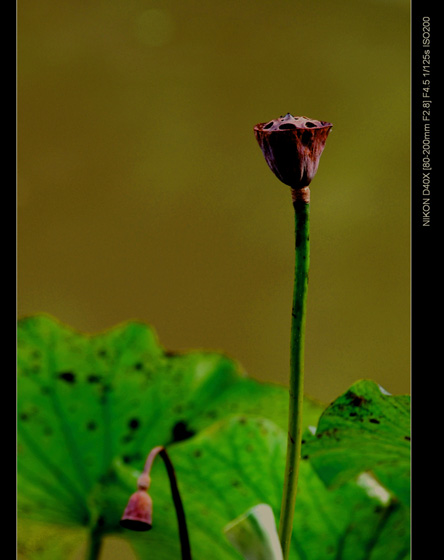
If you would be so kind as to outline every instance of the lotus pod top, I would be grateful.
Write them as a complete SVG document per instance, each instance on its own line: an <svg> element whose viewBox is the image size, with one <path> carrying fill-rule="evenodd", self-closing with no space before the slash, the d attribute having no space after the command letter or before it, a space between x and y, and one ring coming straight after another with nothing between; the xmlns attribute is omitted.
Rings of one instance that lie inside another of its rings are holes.
<svg viewBox="0 0 444 560"><path fill-rule="evenodd" d="M319 164L319 160L324 148L327 137L332 127L332 123L313 119L303 116L294 117L291 113L287 114L271 121L257 124L254 128L254 133L268 165L279 180L297 190L308 186L316 173Z"/></svg>

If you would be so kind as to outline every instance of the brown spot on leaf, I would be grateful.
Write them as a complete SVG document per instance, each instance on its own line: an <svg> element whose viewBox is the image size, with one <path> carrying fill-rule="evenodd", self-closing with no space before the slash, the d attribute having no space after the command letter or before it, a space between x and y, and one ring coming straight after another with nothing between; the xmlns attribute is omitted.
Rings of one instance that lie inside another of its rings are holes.
<svg viewBox="0 0 444 560"><path fill-rule="evenodd" d="M352 392L348 392L347 396L350 401L350 404L354 406L359 407L366 403L368 401L364 397L356 394Z"/></svg>
<svg viewBox="0 0 444 560"><path fill-rule="evenodd" d="M172 438L173 442L183 441L192 437L195 435L195 431L189 429L187 423L184 421L179 421L173 426L172 433Z"/></svg>
<svg viewBox="0 0 444 560"><path fill-rule="evenodd" d="M131 430L135 430L139 428L140 424L140 423L139 419L135 418L132 418L128 423L128 425Z"/></svg>

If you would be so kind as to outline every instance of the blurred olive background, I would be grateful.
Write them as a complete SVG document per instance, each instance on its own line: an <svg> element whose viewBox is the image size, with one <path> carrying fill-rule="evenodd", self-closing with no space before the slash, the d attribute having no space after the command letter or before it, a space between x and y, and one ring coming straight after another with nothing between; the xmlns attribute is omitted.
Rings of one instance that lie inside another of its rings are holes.
<svg viewBox="0 0 444 560"><path fill-rule="evenodd" d="M306 342L306 391L327 403L359 378L372 378L394 394L410 391L410 49L409 0L222 0L65 0L21 0L18 4L18 316L45 311L80 330L98 332L130 318L153 324L163 346L171 350L198 349L221 350L235 358L252 377L287 384L294 253L293 215L289 190L269 172L253 134L253 126L289 112L334 123L311 190L311 259Z"/></svg>

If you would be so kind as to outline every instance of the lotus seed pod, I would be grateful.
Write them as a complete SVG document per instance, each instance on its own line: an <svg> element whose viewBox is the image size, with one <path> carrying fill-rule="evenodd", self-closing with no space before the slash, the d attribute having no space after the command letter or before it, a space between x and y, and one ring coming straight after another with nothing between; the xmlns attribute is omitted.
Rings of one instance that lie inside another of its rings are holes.
<svg viewBox="0 0 444 560"><path fill-rule="evenodd" d="M136 531L147 531L151 529L152 525L152 499L146 491L140 489L131 495L120 522L121 526Z"/></svg>
<svg viewBox="0 0 444 560"><path fill-rule="evenodd" d="M254 128L254 133L268 165L278 179L295 190L301 189L309 185L317 171L321 155L323 151L327 137L332 127L331 123L308 118L303 116L295 117L288 113L286 115L265 123L257 124Z"/></svg>

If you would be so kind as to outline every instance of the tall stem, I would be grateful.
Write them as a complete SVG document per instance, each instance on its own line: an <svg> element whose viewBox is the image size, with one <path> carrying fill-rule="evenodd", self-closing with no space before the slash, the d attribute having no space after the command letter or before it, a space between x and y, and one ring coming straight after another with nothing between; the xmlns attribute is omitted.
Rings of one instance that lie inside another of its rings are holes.
<svg viewBox="0 0 444 560"><path fill-rule="evenodd" d="M191 553L189 537L187 527L185 514L177 483L177 481L173 465L166 451L162 446L158 446L151 451L146 461L143 473L149 476L154 459L158 455L163 459L169 479L173 502L175 507L178 524L179 536L181 548L181 556L182 560L191 560Z"/></svg>
<svg viewBox="0 0 444 560"><path fill-rule="evenodd" d="M287 451L283 495L279 528L279 534L284 560L288 560L290 547L296 497L301 449L301 434L303 399L305 325L309 262L309 215L310 211L309 196L309 189L306 187L297 191L292 190L295 215L295 262L294 285L291 331L289 409Z"/></svg>

